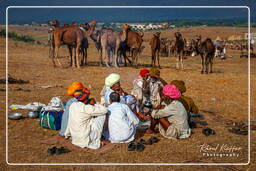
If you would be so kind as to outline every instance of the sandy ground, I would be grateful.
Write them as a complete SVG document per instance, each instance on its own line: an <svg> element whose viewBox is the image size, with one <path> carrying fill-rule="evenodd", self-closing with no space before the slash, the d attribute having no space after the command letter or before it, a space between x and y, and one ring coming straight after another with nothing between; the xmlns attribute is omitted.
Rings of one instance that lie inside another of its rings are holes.
<svg viewBox="0 0 256 171"><path fill-rule="evenodd" d="M161 75L168 83L175 79L181 79L186 82L187 90L186 95L193 98L206 122L209 124L205 127L210 127L216 131L216 135L207 137L202 134L202 127L193 129L193 134L189 139L175 141L163 138L159 133L157 136L161 141L151 146L147 146L143 152L127 152L127 144L123 144L117 149L103 155L94 155L81 152L71 152L67 154L56 156L51 156L47 154L47 149L52 146L40 144L39 140L56 135L57 131L50 130L41 128L37 119L25 119L16 121L12 120L8 120L8 163L15 163L136 163L198 163L202 162L209 163L248 163L248 136L233 134L228 131L227 124L231 122L238 122L248 120L248 60L244 58L239 58L239 51L228 50L229 55L234 56L225 60L214 59L213 74L205 75L200 75L200 57L189 57L184 61L185 71L177 71L175 68L175 57L161 57ZM132 87L132 81L138 75L139 69L129 67L113 68L97 67L98 57L94 44L90 44L89 50L89 66L83 67L79 69L70 68L67 56L67 50L63 47L60 54L60 59L66 68L53 68L51 61L48 57L48 47L23 43L21 42L9 41L8 68L8 72L12 77L30 81L30 83L22 85L16 84L9 85L8 104L25 104L36 101L47 104L53 96L60 96L63 101L70 99L66 94L66 87L74 81L81 81L87 86L91 85L92 97L100 100L99 94L104 83L104 78L109 74L113 72L121 74L121 84L126 92L130 92ZM255 131L251 131L251 161L250 165L242 166L172 166L144 166L143 168L139 166L86 166L82 167L70 166L18 166L7 166L5 162L5 132L2 135L0 141L2 145L0 148L2 161L0 165L0 170L12 169L25 170L23 169L33 170L38 169L47 170L54 169L95 170L99 169L104 170L146 170L150 169L157 170L202 170L255 170ZM203 38L208 37L216 38L217 36L226 37L235 33L242 35L246 32L246 29L242 29L223 27L198 27L192 28L179 29L188 40L200 32ZM223 145L240 147L239 157L205 157L200 150L200 145L207 144L212 146ZM255 120L255 95L255 88L256 60L251 58L251 120ZM152 33L145 33L143 46L147 46L139 59L140 67L149 67L150 61L150 52L148 42ZM2 111L0 117L1 122L0 126L1 130L5 131L5 91L0 91L0 104ZM12 28L13 30L23 34L36 35L43 41L47 40L47 32L33 29L29 32L18 29ZM5 75L5 39L1 38L0 45L1 50L0 66L1 76ZM162 37L173 36L173 32L177 30L162 33ZM40 87L46 85L57 85L56 88L44 89ZM0 84L0 89L5 89L5 84ZM20 88L27 91L16 91ZM19 111L25 115L27 111ZM8 112L12 112L8 108ZM143 138L147 139L146 135Z"/></svg>

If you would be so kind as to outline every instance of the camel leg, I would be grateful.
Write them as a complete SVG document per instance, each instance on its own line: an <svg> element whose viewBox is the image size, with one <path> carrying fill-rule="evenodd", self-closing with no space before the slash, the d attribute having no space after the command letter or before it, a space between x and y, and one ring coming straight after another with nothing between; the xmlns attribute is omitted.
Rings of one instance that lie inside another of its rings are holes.
<svg viewBox="0 0 256 171"><path fill-rule="evenodd" d="M184 70L183 61L183 52L181 52L180 57L181 69L182 70Z"/></svg>
<svg viewBox="0 0 256 171"><path fill-rule="evenodd" d="M76 56L75 54L76 60L76 64L77 68L80 68L79 59L79 51L81 46L79 45L77 45L76 50Z"/></svg>
<svg viewBox="0 0 256 171"><path fill-rule="evenodd" d="M152 55L151 58L151 66L154 67L154 50L151 50Z"/></svg>
<svg viewBox="0 0 256 171"><path fill-rule="evenodd" d="M211 56L210 61L210 73L212 73L212 68L213 62L213 58Z"/></svg>
<svg viewBox="0 0 256 171"><path fill-rule="evenodd" d="M135 55L136 63L136 67L138 67L138 61L139 55L139 51L136 51L136 57Z"/></svg>
<svg viewBox="0 0 256 171"><path fill-rule="evenodd" d="M55 55L52 61L53 61L54 68L55 66L56 68L56 64L54 60L55 57L57 61L60 66L62 67L62 66L58 58L58 56L59 46L55 48Z"/></svg>
<svg viewBox="0 0 256 171"><path fill-rule="evenodd" d="M179 56L176 56L176 69L179 69Z"/></svg>
<svg viewBox="0 0 256 171"><path fill-rule="evenodd" d="M68 47L70 58L70 66L72 66L72 48L73 47L69 46Z"/></svg>
<svg viewBox="0 0 256 171"><path fill-rule="evenodd" d="M206 74L208 74L209 62L209 55L207 55L205 60L205 64L206 72L205 70Z"/></svg>
<svg viewBox="0 0 256 171"><path fill-rule="evenodd" d="M159 70L161 68L160 65L160 59L159 55L159 51L158 49L157 56L158 64Z"/></svg>
<svg viewBox="0 0 256 171"><path fill-rule="evenodd" d="M114 59L114 64L116 68L118 68L117 61L118 63L117 59L118 61L118 48L116 47L113 55Z"/></svg>
<svg viewBox="0 0 256 171"><path fill-rule="evenodd" d="M84 53L84 65L88 65L87 60L87 48L85 48Z"/></svg>
<svg viewBox="0 0 256 171"><path fill-rule="evenodd" d="M85 51L83 50L86 50L82 48L78 51L80 52L81 51L82 52L82 56L80 64L80 66L83 66L84 65L85 57Z"/></svg>
<svg viewBox="0 0 256 171"><path fill-rule="evenodd" d="M103 63L102 54L102 49L100 49L99 52L99 65L101 68Z"/></svg>
<svg viewBox="0 0 256 171"><path fill-rule="evenodd" d="M76 59L75 54L76 56L76 54L75 50L76 52L75 47L72 47L72 57L71 62L72 62L71 66L74 67L75 67Z"/></svg>
<svg viewBox="0 0 256 171"><path fill-rule="evenodd" d="M202 61L201 66L201 74L205 73L204 72L204 64L205 62L204 61L205 57L204 59L204 54L201 54L201 61L202 59L201 63Z"/></svg>
<svg viewBox="0 0 256 171"><path fill-rule="evenodd" d="M109 61L108 60L107 53L105 48L103 48L102 51L103 60L104 60L106 66L109 67L110 67L108 64Z"/></svg>

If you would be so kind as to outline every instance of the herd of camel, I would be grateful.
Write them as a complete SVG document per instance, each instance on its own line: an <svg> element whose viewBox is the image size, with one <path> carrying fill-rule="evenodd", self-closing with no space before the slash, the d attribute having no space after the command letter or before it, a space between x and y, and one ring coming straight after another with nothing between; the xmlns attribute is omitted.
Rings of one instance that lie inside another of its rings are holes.
<svg viewBox="0 0 256 171"><path fill-rule="evenodd" d="M80 66L87 65L87 58L88 38L90 37L94 42L99 54L99 65L104 66L110 67L110 63L117 68L123 57L124 61L126 67L128 61L133 66L138 66L138 58L144 46L142 46L144 33L132 31L130 26L127 24L123 24L120 32L116 32L112 29L108 28L102 28L101 30L95 31L97 22L94 20L87 24L81 24L78 26L75 24L60 26L58 20L54 20L49 22L52 28L50 32L51 37L50 42L52 53L52 59L54 67L56 67L56 60L60 66L62 66L58 58L58 52L61 45L67 45L70 57L70 63L72 67L80 68ZM202 68L201 73L212 73L213 57L214 59L215 47L213 42L209 37L202 41L201 36L197 36L195 40L192 41L193 48L197 54L201 56L202 62ZM176 55L176 68L183 70L184 68L183 63L183 59L185 48L185 40L180 32L174 33L175 39L173 43L173 50ZM161 48L160 32L155 32L152 36L150 43L152 57L151 62L152 67L160 67L160 60L159 55ZM131 60L126 56L130 52ZM81 61L79 61L79 55L82 53Z"/></svg>

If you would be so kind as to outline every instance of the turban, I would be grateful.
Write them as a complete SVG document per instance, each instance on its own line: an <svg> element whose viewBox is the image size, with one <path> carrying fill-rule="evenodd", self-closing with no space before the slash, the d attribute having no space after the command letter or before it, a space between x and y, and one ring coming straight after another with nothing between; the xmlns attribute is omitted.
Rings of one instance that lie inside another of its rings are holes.
<svg viewBox="0 0 256 171"><path fill-rule="evenodd" d="M76 89L77 90L84 88L83 84L80 82L73 82L72 84L68 86L67 94L70 96L73 96Z"/></svg>
<svg viewBox="0 0 256 171"><path fill-rule="evenodd" d="M168 84L164 86L163 89L163 94L172 98L173 99L177 99L181 97L181 94L178 88L174 85L173 85Z"/></svg>
<svg viewBox="0 0 256 171"><path fill-rule="evenodd" d="M105 83L105 84L107 87L111 87L116 83L120 81L120 75L118 74L113 73L111 74L107 77L106 76Z"/></svg>
<svg viewBox="0 0 256 171"><path fill-rule="evenodd" d="M149 70L147 69L141 69L140 72L140 76L142 77L146 76L149 72Z"/></svg>
<svg viewBox="0 0 256 171"><path fill-rule="evenodd" d="M172 84L176 86L180 91L182 93L186 92L186 87L184 81L180 80L174 80L169 84Z"/></svg>
<svg viewBox="0 0 256 171"><path fill-rule="evenodd" d="M158 70L158 69L153 67L153 68L150 69L150 73L152 73L156 75L160 76L160 70Z"/></svg>
<svg viewBox="0 0 256 171"><path fill-rule="evenodd" d="M85 88L81 88L83 89L75 90L74 92L74 96L78 101L82 101L86 103L89 99L90 93L89 89Z"/></svg>

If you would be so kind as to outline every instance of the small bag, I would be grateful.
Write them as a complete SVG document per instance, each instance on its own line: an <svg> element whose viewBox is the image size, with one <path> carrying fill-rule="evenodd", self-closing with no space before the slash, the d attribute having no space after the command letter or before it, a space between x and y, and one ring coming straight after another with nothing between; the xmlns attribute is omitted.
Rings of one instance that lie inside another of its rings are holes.
<svg viewBox="0 0 256 171"><path fill-rule="evenodd" d="M54 130L59 130L61 127L61 123L63 112L63 110L59 111L55 111L53 110L49 111L45 110L41 110L39 114L40 122L40 126Z"/></svg>

